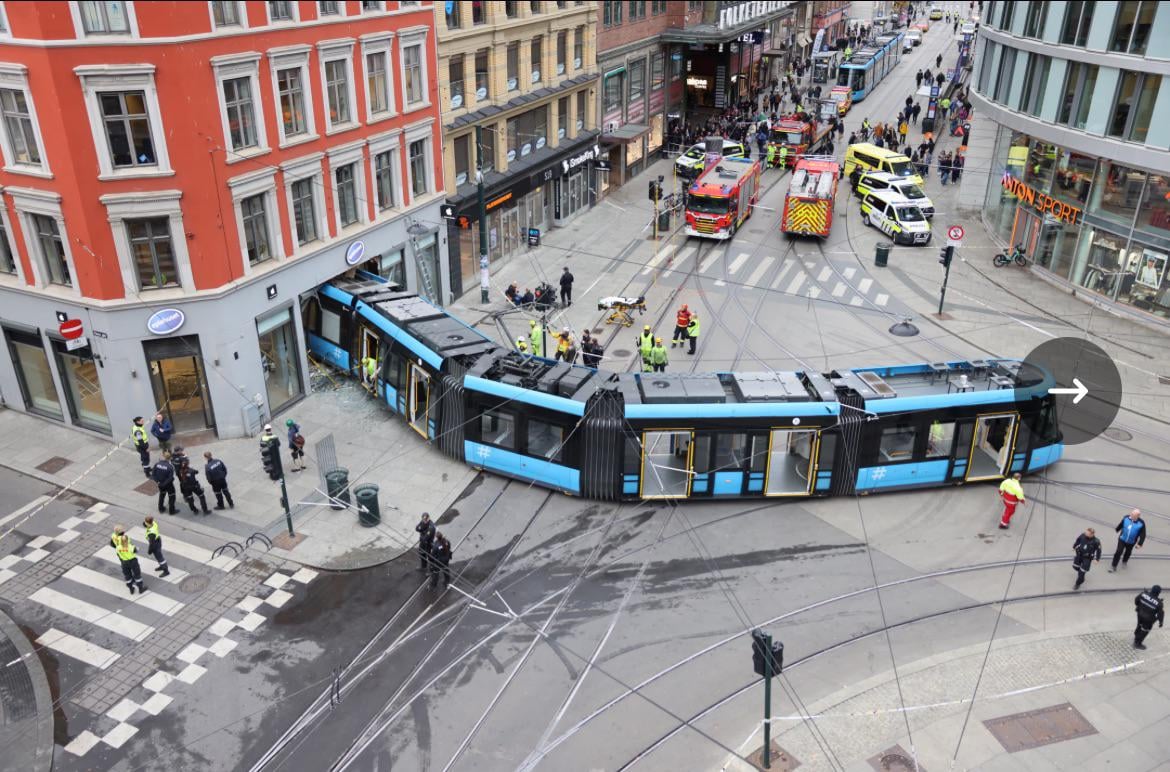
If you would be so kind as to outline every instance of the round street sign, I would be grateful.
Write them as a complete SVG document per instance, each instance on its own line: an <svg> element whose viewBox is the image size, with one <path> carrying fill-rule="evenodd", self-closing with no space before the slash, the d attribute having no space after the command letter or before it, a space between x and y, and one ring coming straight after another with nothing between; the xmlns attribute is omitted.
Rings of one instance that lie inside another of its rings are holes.
<svg viewBox="0 0 1170 772"><path fill-rule="evenodd" d="M965 234L963 227L958 225L953 225L948 227L947 235L950 240L957 241L961 241Z"/></svg>
<svg viewBox="0 0 1170 772"><path fill-rule="evenodd" d="M83 322L79 319L72 319L62 322L59 326L59 331L63 338L67 340L71 340L79 338L83 335Z"/></svg>

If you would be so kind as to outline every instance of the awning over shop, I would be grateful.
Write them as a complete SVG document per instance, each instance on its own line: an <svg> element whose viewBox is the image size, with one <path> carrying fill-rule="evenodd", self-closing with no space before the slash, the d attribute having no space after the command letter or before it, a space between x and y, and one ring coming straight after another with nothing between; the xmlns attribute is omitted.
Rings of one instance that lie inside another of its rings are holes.
<svg viewBox="0 0 1170 772"><path fill-rule="evenodd" d="M641 124L626 124L611 132L602 135L601 141L612 144L625 144L638 139L649 131L649 126Z"/></svg>

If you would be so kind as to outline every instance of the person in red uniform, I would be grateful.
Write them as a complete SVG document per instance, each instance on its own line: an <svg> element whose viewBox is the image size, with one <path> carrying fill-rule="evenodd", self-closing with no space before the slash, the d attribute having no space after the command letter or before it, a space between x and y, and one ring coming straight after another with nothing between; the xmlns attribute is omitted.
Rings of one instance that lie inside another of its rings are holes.
<svg viewBox="0 0 1170 772"><path fill-rule="evenodd" d="M1015 473L1001 483L999 490L1004 502L1004 511L999 525L999 529L1007 529L1018 504L1024 501L1025 497L1020 483L1021 473Z"/></svg>
<svg viewBox="0 0 1170 772"><path fill-rule="evenodd" d="M689 338L688 326L692 315L687 305L683 304L676 315L676 325L673 336L672 343L672 348L679 345L685 345Z"/></svg>

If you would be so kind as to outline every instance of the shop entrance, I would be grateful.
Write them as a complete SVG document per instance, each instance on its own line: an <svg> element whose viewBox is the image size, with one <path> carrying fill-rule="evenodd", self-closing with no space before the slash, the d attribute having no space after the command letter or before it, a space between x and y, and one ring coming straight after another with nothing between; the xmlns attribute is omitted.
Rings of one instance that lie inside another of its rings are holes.
<svg viewBox="0 0 1170 772"><path fill-rule="evenodd" d="M1046 268L1050 265L1057 245L1056 241L1061 232L1061 226L1059 222L1040 217L1022 207L1017 207L1009 250L1017 244L1022 244L1026 255L1035 263Z"/></svg>
<svg viewBox="0 0 1170 772"><path fill-rule="evenodd" d="M996 478L1006 475L1011 460L1018 414L1013 413L978 416L976 422L965 480L970 481Z"/></svg>
<svg viewBox="0 0 1170 772"><path fill-rule="evenodd" d="M143 343L156 404L159 410L170 418L176 433L199 431L215 427L211 403L208 395L198 336L182 336Z"/></svg>
<svg viewBox="0 0 1170 772"><path fill-rule="evenodd" d="M503 254L508 255L515 251L519 246L520 227L518 207L513 207L501 213L501 222L503 233Z"/></svg>

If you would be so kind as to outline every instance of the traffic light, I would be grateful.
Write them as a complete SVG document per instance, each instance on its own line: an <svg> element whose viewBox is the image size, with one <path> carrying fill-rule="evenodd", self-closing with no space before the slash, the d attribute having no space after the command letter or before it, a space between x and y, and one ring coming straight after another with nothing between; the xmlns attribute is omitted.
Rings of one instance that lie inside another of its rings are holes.
<svg viewBox="0 0 1170 772"><path fill-rule="evenodd" d="M783 663L783 643L772 640L771 636L758 629L752 631L752 646L753 668L756 674L762 676L769 677L781 674ZM771 656L771 672L767 672L767 663L765 657Z"/></svg>
<svg viewBox="0 0 1170 772"><path fill-rule="evenodd" d="M947 268L950 267L954 252L954 246L948 246L940 250L939 255L939 264Z"/></svg>
<svg viewBox="0 0 1170 772"><path fill-rule="evenodd" d="M282 462L280 456L280 443L278 438L274 437L266 441L261 441L260 448L263 468L271 480L280 480L283 476Z"/></svg>
<svg viewBox="0 0 1170 772"><path fill-rule="evenodd" d="M650 201L657 201L661 199L662 193L662 187L660 181L650 180L648 184L648 197Z"/></svg>

